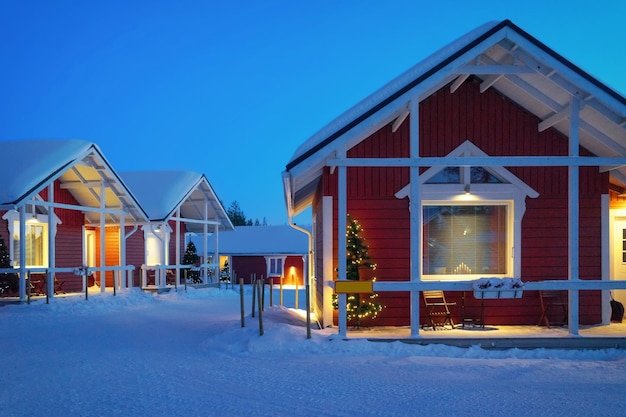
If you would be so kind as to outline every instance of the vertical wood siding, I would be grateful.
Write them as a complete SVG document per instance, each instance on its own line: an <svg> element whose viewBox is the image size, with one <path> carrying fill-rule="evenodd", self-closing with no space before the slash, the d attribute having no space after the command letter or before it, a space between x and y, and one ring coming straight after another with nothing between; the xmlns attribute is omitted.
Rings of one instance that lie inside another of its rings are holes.
<svg viewBox="0 0 626 417"><path fill-rule="evenodd" d="M237 280L243 278L245 284L251 284L251 275L256 274L256 279L261 279L261 276L266 279L266 267L265 258L261 256L232 256L232 266L231 266L233 273L236 273Z"/></svg>
<svg viewBox="0 0 626 417"><path fill-rule="evenodd" d="M471 78L454 93L446 86L420 103L420 156L445 156L468 139L489 155L568 155L568 139L554 129L538 132L539 119L492 89L480 94L478 81ZM397 200L393 194L409 183L409 168L385 168L357 167L348 169L347 192L348 213L362 224L371 257L378 265L376 276L378 280L409 280L409 223L408 200ZM567 279L568 176L566 167L510 167L510 171L541 194L535 199L528 198L526 211L522 225L522 280L527 281L550 279ZM608 173L598 173L597 167L582 167L580 171L580 273L581 279L600 279L601 218L600 195L608 192ZM394 134L390 123L348 151L348 157L409 157L409 118ZM540 311L537 293L528 291L522 300L486 301L486 312L492 324L536 324ZM387 306L376 321L381 325L409 325L408 294L380 293L380 301ZM580 324L598 323L601 319L599 292L595 291L581 292ZM325 169L317 199L326 194L335 197L334 224L337 225L337 175ZM451 293L449 297L460 306L462 293ZM467 300L468 308L476 307L477 301L470 296ZM581 155L591 155L586 149L581 148ZM332 259L337 266L337 257L335 252ZM333 242L338 238L335 227ZM460 307L454 314L460 318ZM319 251L321 243L316 242Z"/></svg>

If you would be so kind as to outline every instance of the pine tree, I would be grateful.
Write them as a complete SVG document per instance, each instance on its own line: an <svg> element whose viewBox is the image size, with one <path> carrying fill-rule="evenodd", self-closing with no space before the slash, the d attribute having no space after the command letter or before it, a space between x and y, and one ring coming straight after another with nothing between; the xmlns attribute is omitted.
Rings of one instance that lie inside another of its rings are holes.
<svg viewBox="0 0 626 417"><path fill-rule="evenodd" d="M12 273L0 273L0 294L7 291L12 292L18 292L18 279L16 274ZM10 254L3 238L0 238L0 269L7 269L11 268Z"/></svg>
<svg viewBox="0 0 626 417"><path fill-rule="evenodd" d="M244 226L247 224L246 217L244 213L240 207L238 201L233 201L230 206L227 210L227 214L229 218L234 226Z"/></svg>
<svg viewBox="0 0 626 417"><path fill-rule="evenodd" d="M200 259L197 253L197 250L195 245L191 240L187 245L183 259L182 264L185 265L194 265L198 263ZM193 283L200 283L201 281L199 275L199 271L190 270L188 274L189 279L191 279Z"/></svg>
<svg viewBox="0 0 626 417"><path fill-rule="evenodd" d="M348 215L348 223L346 235L346 279L358 281L361 280L360 273L360 269L364 267L372 270L376 270L376 263L370 263L369 248L365 243L365 239L361 236L363 229L357 220L353 219ZM369 317L373 319L377 317L384 307L384 306L376 301L378 294L374 293L369 295L353 294L347 294L347 317L348 321L355 320L357 327L360 327L361 319ZM338 308L338 303L336 295L333 301L333 307ZM368 279L375 281L377 277L373 277Z"/></svg>

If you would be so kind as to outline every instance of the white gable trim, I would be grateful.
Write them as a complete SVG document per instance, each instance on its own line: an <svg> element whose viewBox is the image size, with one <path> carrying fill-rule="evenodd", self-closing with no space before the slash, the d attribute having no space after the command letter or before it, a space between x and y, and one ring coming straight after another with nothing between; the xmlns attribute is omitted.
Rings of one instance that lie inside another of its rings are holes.
<svg viewBox="0 0 626 417"><path fill-rule="evenodd" d="M533 198L539 197L539 193L522 181L516 176L504 167L492 166L488 169L493 172L499 177L504 179L509 184L471 184L471 193L478 194L479 192L489 198L494 193L502 195L503 193L520 194ZM435 196L444 196L457 194L464 189L464 184L437 184L432 191L428 191L428 184L424 184L439 172L446 167L438 166L433 166L420 175L420 194L422 198L426 198L425 193L431 194ZM470 141L467 140L447 155L447 157L461 157L465 156L478 157L490 157L484 152ZM410 183L394 194L397 198L401 199L409 196L410 190ZM448 166L454 166L453 163Z"/></svg>

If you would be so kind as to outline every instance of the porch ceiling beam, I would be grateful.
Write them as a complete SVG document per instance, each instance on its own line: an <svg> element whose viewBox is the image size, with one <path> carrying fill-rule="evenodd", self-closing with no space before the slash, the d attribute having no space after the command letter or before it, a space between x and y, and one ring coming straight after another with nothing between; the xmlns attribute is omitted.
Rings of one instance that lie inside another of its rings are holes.
<svg viewBox="0 0 626 417"><path fill-rule="evenodd" d="M567 119L570 115L571 110L570 106L566 106L566 107L545 119L538 124L538 132L542 132L555 125L563 120Z"/></svg>
<svg viewBox="0 0 626 417"><path fill-rule="evenodd" d="M526 66L510 65L499 65L466 65L461 67L456 71L460 74L492 75L521 74L532 74L536 72L535 70Z"/></svg>
<svg viewBox="0 0 626 417"><path fill-rule="evenodd" d="M575 95L583 92L581 91L579 87L573 84L561 76L558 71L532 56L528 53L521 49L513 51L513 55L526 65L531 68L535 69L536 73L543 76L567 92L571 95ZM582 95L590 95L586 91Z"/></svg>
<svg viewBox="0 0 626 417"><path fill-rule="evenodd" d="M481 92L479 93L483 93L486 91L505 75L502 74L497 74L499 75L490 75L484 78L483 82L481 82L479 91Z"/></svg>
<svg viewBox="0 0 626 417"><path fill-rule="evenodd" d="M450 89L450 93L454 93L467 79L471 75L468 73L466 74L462 74L457 77L455 81L451 84Z"/></svg>
<svg viewBox="0 0 626 417"><path fill-rule="evenodd" d="M67 189L69 190L73 189L90 188L98 188L102 185L100 180L86 180L84 181L67 181L62 183L60 187L63 189Z"/></svg>
<svg viewBox="0 0 626 417"><path fill-rule="evenodd" d="M552 110L557 114L564 110L561 105L534 87L524 80L514 75L507 77L507 79L536 100L539 101ZM584 130L591 135L595 137L603 143L607 147L613 150L619 154L626 154L626 149L620 145L613 139L602 133L585 121L581 119L580 122L580 128ZM586 100L584 105L591 107L593 106L593 100ZM570 107L567 105L566 109Z"/></svg>
<svg viewBox="0 0 626 417"><path fill-rule="evenodd" d="M34 204L38 206L50 207L64 209L79 211L84 212L102 212L103 210L99 207L92 207L75 205L55 202L49 202L38 200L31 200L29 201L25 201L24 204ZM104 212L105 214L116 215L125 215L129 214L129 213L116 207L117 208L113 208L105 207Z"/></svg>
<svg viewBox="0 0 626 417"><path fill-rule="evenodd" d="M98 203L100 203L100 199L105 197L100 195L94 188L89 187L88 189L90 194L91 194ZM80 172L75 168L77 167L72 168L75 174L80 180L80 182L84 183L88 182Z"/></svg>
<svg viewBox="0 0 626 417"><path fill-rule="evenodd" d="M529 67L536 68L537 73L542 75L571 95L579 95L584 98L585 104L615 123L619 122L619 115L617 114L587 91L581 90L580 87L570 82L554 69L548 66L544 63L531 56L526 52L520 49L510 52Z"/></svg>
<svg viewBox="0 0 626 417"><path fill-rule="evenodd" d="M402 112L394 121L392 125L392 132L396 132L397 130L402 124L408 116L410 112L408 108L405 108Z"/></svg>
<svg viewBox="0 0 626 417"><path fill-rule="evenodd" d="M494 166L502 166L509 167L518 166L522 167L543 166L603 166L617 168L626 164L626 157L596 157L574 156L459 156L455 157L436 157L402 158L329 158L325 165L332 167L405 167L418 166L422 167L441 166L479 166L483 167Z"/></svg>
<svg viewBox="0 0 626 417"><path fill-rule="evenodd" d="M580 129L597 138L602 144L616 153L620 155L626 155L626 147L623 146L610 137L601 132L596 128L592 125L580 119L579 124Z"/></svg>
<svg viewBox="0 0 626 417"><path fill-rule="evenodd" d="M181 217L180 220L186 223L202 224L213 225L219 225L222 223L221 222L213 220L195 219Z"/></svg>

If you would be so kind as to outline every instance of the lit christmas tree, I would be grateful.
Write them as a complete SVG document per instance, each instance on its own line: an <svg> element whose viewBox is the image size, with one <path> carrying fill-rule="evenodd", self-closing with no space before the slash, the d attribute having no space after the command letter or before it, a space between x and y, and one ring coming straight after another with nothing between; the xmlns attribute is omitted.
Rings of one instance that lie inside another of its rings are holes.
<svg viewBox="0 0 626 417"><path fill-rule="evenodd" d="M18 279L16 274L12 273L0 273L0 293L17 292L18 290ZM0 269L11 269L10 255L7 247L3 238L0 238Z"/></svg>
<svg viewBox="0 0 626 417"><path fill-rule="evenodd" d="M195 245L191 240L187 245L183 259L182 264L185 265L194 265L198 263L200 259L197 253L197 250ZM193 283L201 283L201 280L199 276L199 271L188 270L188 278L192 280Z"/></svg>
<svg viewBox="0 0 626 417"><path fill-rule="evenodd" d="M369 247L365 244L365 240L361 235L363 229L357 220L351 219L348 214L348 223L346 235L346 279L349 280L361 281L360 268L365 267L375 271L376 264L370 262L370 258L368 253ZM347 294L347 317L348 321L354 320L357 327L360 327L361 319L368 318L375 319L382 310L384 306L376 301L378 294L375 293L371 294ZM333 308L338 309L338 298L335 293L333 300ZM377 277L373 277L369 279L375 281Z"/></svg>

